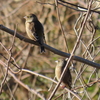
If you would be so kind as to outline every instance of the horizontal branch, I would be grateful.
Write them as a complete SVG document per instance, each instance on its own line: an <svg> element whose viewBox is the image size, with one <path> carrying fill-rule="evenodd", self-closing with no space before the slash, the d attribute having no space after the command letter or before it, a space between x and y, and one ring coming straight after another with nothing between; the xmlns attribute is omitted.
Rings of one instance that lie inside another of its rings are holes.
<svg viewBox="0 0 100 100"><path fill-rule="evenodd" d="M67 2L63 0L60 0L58 1L58 4L68 7L69 8L76 10L76 11L87 12L88 9L84 7L68 2ZM97 13L100 14L100 11L92 10L92 9L90 9L90 12L94 12L94 13ZM71 6L74 6L74 8L72 7ZM80 9L83 9L83 10L80 10ZM80 9L77 8L80 8ZM60 3L60 2L62 2ZM70 5L70 6L69 5ZM76 8L75 8L76 7Z"/></svg>
<svg viewBox="0 0 100 100"><path fill-rule="evenodd" d="M93 62L83 58L77 56L73 56L73 60L74 60L84 63L93 67L98 68L100 69L100 64ZM68 53L63 52L52 47L46 44L44 44L44 47L48 50L58 55L69 58L70 54ZM25 42L33 44L39 46L39 43L37 42L27 38L17 33L16 32L16 37ZM12 35L14 35L15 31L8 28L2 25L0 25L0 29Z"/></svg>

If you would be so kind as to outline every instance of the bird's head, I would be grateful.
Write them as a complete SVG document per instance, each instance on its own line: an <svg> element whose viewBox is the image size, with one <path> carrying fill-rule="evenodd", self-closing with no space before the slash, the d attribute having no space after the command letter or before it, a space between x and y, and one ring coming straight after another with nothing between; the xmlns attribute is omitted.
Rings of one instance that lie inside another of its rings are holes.
<svg viewBox="0 0 100 100"><path fill-rule="evenodd" d="M62 67L62 65L63 65L65 60L63 59L59 59L55 61L57 63L57 67L60 66L58 67Z"/></svg>
<svg viewBox="0 0 100 100"><path fill-rule="evenodd" d="M27 22L37 21L38 20L36 15L34 14L30 14L24 17L25 18Z"/></svg>

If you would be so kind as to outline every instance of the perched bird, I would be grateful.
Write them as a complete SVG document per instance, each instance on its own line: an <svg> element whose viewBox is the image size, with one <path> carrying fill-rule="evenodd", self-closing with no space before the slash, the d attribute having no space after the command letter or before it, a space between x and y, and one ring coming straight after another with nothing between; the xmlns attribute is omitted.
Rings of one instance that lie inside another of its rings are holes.
<svg viewBox="0 0 100 100"><path fill-rule="evenodd" d="M67 62L65 59L59 59L58 61L54 61L57 63L55 70L55 76L59 82L59 80L61 75L64 69ZM71 89L72 79L72 78L69 68L67 68L67 70L64 77L63 76L62 83L64 87L65 87L65 86L70 89Z"/></svg>
<svg viewBox="0 0 100 100"><path fill-rule="evenodd" d="M41 52L45 52L45 50L43 44L45 42L44 29L42 25L39 21L36 15L34 14L30 14L24 17L26 20L25 24L26 28L27 36L28 34L29 38L35 41L39 41L37 42L39 43L41 48Z"/></svg>

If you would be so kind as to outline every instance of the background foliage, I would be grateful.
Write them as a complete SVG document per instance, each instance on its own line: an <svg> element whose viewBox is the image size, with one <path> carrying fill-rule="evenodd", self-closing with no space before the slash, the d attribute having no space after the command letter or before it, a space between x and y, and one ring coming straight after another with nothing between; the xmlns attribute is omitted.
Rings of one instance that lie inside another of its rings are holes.
<svg viewBox="0 0 100 100"><path fill-rule="evenodd" d="M29 13L33 13L37 15L41 23L43 24L45 33L46 43L47 44L59 50L69 53L71 53L72 50L74 46L79 35L79 32L83 24L83 21L85 17L86 13L87 12L77 11L69 8L62 5L58 4L59 12L60 20L59 20L56 9L54 0L1 0L0 9L0 23L9 28L16 31L26 37L27 37L25 30L25 21L23 17ZM53 53L48 50L47 49L45 54L40 54L39 47L23 42L16 38L15 38L13 42L13 36L10 35L5 32L0 30L0 61L4 62L6 64L13 70L13 74L22 82L40 93L40 94L46 98L48 98L49 97L53 89L51 89L51 91L48 91L52 82L49 80L24 72L20 72L14 73L19 70L15 67L15 66L8 62L13 61L11 62L16 61L14 63L18 65L20 68L24 68L43 75L44 76L54 79L54 70L56 65L55 60L62 58L62 57ZM72 75L73 79L73 83L72 85L75 90L82 100L95 100L100 99L100 83L99 79L100 75L99 70L97 70L97 69L82 63L75 61L74 60L70 68ZM75 55L76 55L89 60L95 62L99 63L100 57L99 35L100 29L99 25L100 23L99 15L100 14L91 12L89 15L83 31L82 34L81 39L78 46L76 52L75 50ZM34 95L26 89L25 89L23 85L19 85L11 76L11 75L6 72L1 63L0 66L0 76L1 90L0 99L7 100L40 100L40 98L34 94ZM87 8L88 8L88 6L89 0L69 0L64 0L67 2ZM94 10L94 11L98 11L100 9L95 9L99 7L99 1L94 0L92 3L92 7L90 8ZM67 41L67 47L66 45L63 34L62 33L59 22L61 20L62 27L66 37ZM58 89L57 93L56 93L54 98L60 95L62 91L62 89ZM63 100L61 96L60 98L56 100ZM73 100L76 100L75 97L72 96ZM11 53L11 55L12 59L9 58ZM79 8L75 7L73 7L77 9ZM52 86L55 87L55 84Z"/></svg>

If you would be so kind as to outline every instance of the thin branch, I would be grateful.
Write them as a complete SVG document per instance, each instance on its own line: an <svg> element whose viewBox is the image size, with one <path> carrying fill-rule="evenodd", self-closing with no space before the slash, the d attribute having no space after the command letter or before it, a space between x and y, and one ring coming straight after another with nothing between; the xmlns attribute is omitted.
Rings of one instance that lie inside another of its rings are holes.
<svg viewBox="0 0 100 100"><path fill-rule="evenodd" d="M12 76L17 83L29 91L33 94L37 95L39 97L43 100L45 100L45 98L35 90L31 88L30 88L22 82L9 70L8 69L8 74ZM4 67L7 72L7 66L4 62L0 61L0 65L1 63L3 67L4 65Z"/></svg>
<svg viewBox="0 0 100 100"><path fill-rule="evenodd" d="M62 5L75 10L78 11L87 12L88 9L84 7L74 4L61 0L58 0L58 4ZM90 8L90 12L92 12L100 14L100 11L92 10ZM69 6L68 5L72 5L73 6L78 8L74 8ZM76 9L79 8L81 9ZM79 10L82 9L84 10ZM65 5L66 3L67 5ZM63 5L63 3L64 3L64 4Z"/></svg>
<svg viewBox="0 0 100 100"><path fill-rule="evenodd" d="M26 1L19 5L20 6L15 9L5 17L0 18L3 20L8 17L14 14L22 7L30 1L31 0L26 0Z"/></svg>
<svg viewBox="0 0 100 100"><path fill-rule="evenodd" d="M71 3L70 3L66 1L60 0L56 1L58 2L58 4L69 8L74 10L83 12L87 12L88 9L84 7ZM44 5L50 5L54 6L54 4L48 3L38 2L36 2L41 4ZM96 13L100 14L100 11L95 11L100 8L96 8L95 10L90 10L90 12ZM73 6L73 7L72 8L72 6ZM75 7L76 7L76 8L75 9ZM79 9L78 10L78 8L79 8Z"/></svg>
<svg viewBox="0 0 100 100"><path fill-rule="evenodd" d="M55 2L57 13L59 23L61 31L62 31L63 37L65 41L66 47L67 52L69 53L68 43L67 42L66 35L65 35L63 27L61 22L60 15L59 11L58 4L57 0L55 0Z"/></svg>

